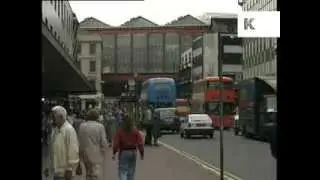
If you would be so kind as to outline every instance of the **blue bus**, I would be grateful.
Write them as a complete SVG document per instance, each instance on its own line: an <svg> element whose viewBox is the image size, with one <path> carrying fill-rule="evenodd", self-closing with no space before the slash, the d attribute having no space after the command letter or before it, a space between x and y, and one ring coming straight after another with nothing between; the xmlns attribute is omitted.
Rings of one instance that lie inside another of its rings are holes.
<svg viewBox="0 0 320 180"><path fill-rule="evenodd" d="M154 108L158 108L175 107L176 101L176 87L175 80L171 78L152 78L143 82L142 86L140 99L143 104L146 105L150 105L154 107Z"/></svg>

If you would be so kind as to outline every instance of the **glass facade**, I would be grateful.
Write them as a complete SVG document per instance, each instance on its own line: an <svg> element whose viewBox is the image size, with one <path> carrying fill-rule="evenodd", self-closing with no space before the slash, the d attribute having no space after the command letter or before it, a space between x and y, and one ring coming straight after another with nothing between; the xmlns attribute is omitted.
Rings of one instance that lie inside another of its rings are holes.
<svg viewBox="0 0 320 180"><path fill-rule="evenodd" d="M102 38L103 43L102 56L102 62L101 64L102 72L110 73L114 73L115 71L115 35L103 35Z"/></svg>
<svg viewBox="0 0 320 180"><path fill-rule="evenodd" d="M119 34L117 37L117 72L120 73L130 73L131 71L131 43L131 38L130 34Z"/></svg>
<svg viewBox="0 0 320 180"><path fill-rule="evenodd" d="M186 51L187 50L192 47L192 42L193 38L192 35L188 34L182 34L180 35L181 39L181 53Z"/></svg>
<svg viewBox="0 0 320 180"><path fill-rule="evenodd" d="M147 72L147 62L148 64L147 57L147 34L146 34L140 33L142 34L134 34L133 37L133 70L134 72L145 73Z"/></svg>
<svg viewBox="0 0 320 180"><path fill-rule="evenodd" d="M163 38L162 34L158 34L152 33L154 34L150 34L149 39L149 58L148 56L149 62L148 69L150 73L159 73L163 72Z"/></svg>
<svg viewBox="0 0 320 180"><path fill-rule="evenodd" d="M177 33L167 33L165 43L166 41L165 50L164 71L169 73L178 72L179 68L179 56L180 58L179 49L179 37Z"/></svg>
<svg viewBox="0 0 320 180"><path fill-rule="evenodd" d="M131 38L131 34L108 34L102 35L103 45L102 72L105 73L172 73L179 72L180 56L179 54L192 47L192 35L188 34L180 34L171 32L169 33L133 33Z"/></svg>

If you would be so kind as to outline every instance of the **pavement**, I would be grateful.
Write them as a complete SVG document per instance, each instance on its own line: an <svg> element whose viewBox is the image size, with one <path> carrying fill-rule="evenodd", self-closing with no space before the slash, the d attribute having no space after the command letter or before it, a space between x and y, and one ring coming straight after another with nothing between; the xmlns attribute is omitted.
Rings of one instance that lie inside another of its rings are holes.
<svg viewBox="0 0 320 180"><path fill-rule="evenodd" d="M203 168L191 161L162 146L157 147L145 147L145 156L144 160L140 160L140 156L137 161L137 166L135 179L140 180L164 180L194 180L198 179L205 180L217 180L220 178L218 176ZM117 172L117 160L113 161L111 158L111 150L110 148L106 154L103 170L103 180L118 180ZM85 180L84 176L76 176L74 180ZM46 178L42 178L45 180ZM51 178L47 178L49 180Z"/></svg>
<svg viewBox="0 0 320 180"><path fill-rule="evenodd" d="M269 143L250 139L240 136L235 136L232 130L228 131L224 131L224 167L226 172L233 175L234 179L243 180L276 180L276 161L271 154ZM219 170L220 149L219 148L219 132L216 130L214 139L210 139L201 137L195 137L191 139L182 139L176 134L167 134L162 136L160 140L162 143L173 150L177 149L180 151L187 153L187 156L192 157L211 167L213 169Z"/></svg>
<svg viewBox="0 0 320 180"><path fill-rule="evenodd" d="M198 179L205 180L218 180L219 177L200 167L194 163L171 151L162 146L157 147L145 147L145 157L143 161L138 158L137 162L137 166L135 179L140 180L176 180L194 180ZM118 180L117 171L117 161L111 161L111 151L106 155L105 170L105 180Z"/></svg>
<svg viewBox="0 0 320 180"><path fill-rule="evenodd" d="M198 179L205 180L219 180L219 132L215 132L215 137L211 139L199 137L188 139L182 139L176 134L163 135L160 139L161 147L145 147L145 160L137 159L136 179L141 180L158 180L162 179L171 180L194 180ZM224 164L226 179L229 180L276 180L276 160L272 157L268 143L245 138L241 136L235 136L232 131L224 131ZM111 149L109 149L105 156L105 160L103 170L104 175L103 180L117 180L117 161L111 160ZM76 177L75 180L84 180L84 177Z"/></svg>

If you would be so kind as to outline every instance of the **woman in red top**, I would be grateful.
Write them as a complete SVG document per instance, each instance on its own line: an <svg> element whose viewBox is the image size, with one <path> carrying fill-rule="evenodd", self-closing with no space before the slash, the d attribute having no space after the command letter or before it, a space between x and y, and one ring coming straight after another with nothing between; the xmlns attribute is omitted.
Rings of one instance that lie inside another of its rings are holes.
<svg viewBox="0 0 320 180"><path fill-rule="evenodd" d="M124 120L122 123L122 127L119 129L114 138L113 145L113 154L112 158L114 161L115 157L115 153L119 152L118 157L118 169L119 179L122 180L134 180L134 177L136 164L137 148L139 149L141 160L143 160L144 156L144 151L143 140L142 136L139 131L135 128L133 124L133 120L130 117L126 116L125 118L124 116Z"/></svg>

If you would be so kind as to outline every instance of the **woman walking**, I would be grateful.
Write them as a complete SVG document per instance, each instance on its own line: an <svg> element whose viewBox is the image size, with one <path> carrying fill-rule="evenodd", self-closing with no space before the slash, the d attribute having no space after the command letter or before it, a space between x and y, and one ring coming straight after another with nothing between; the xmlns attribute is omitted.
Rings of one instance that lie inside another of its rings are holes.
<svg viewBox="0 0 320 180"><path fill-rule="evenodd" d="M118 155L118 171L119 179L122 180L134 180L134 178L136 167L137 148L139 149L141 160L143 160L144 156L144 152L143 139L141 134L134 126L133 120L128 116L125 116L122 125L118 131L117 132L113 142L113 154L112 158L114 161L116 153L119 152Z"/></svg>

